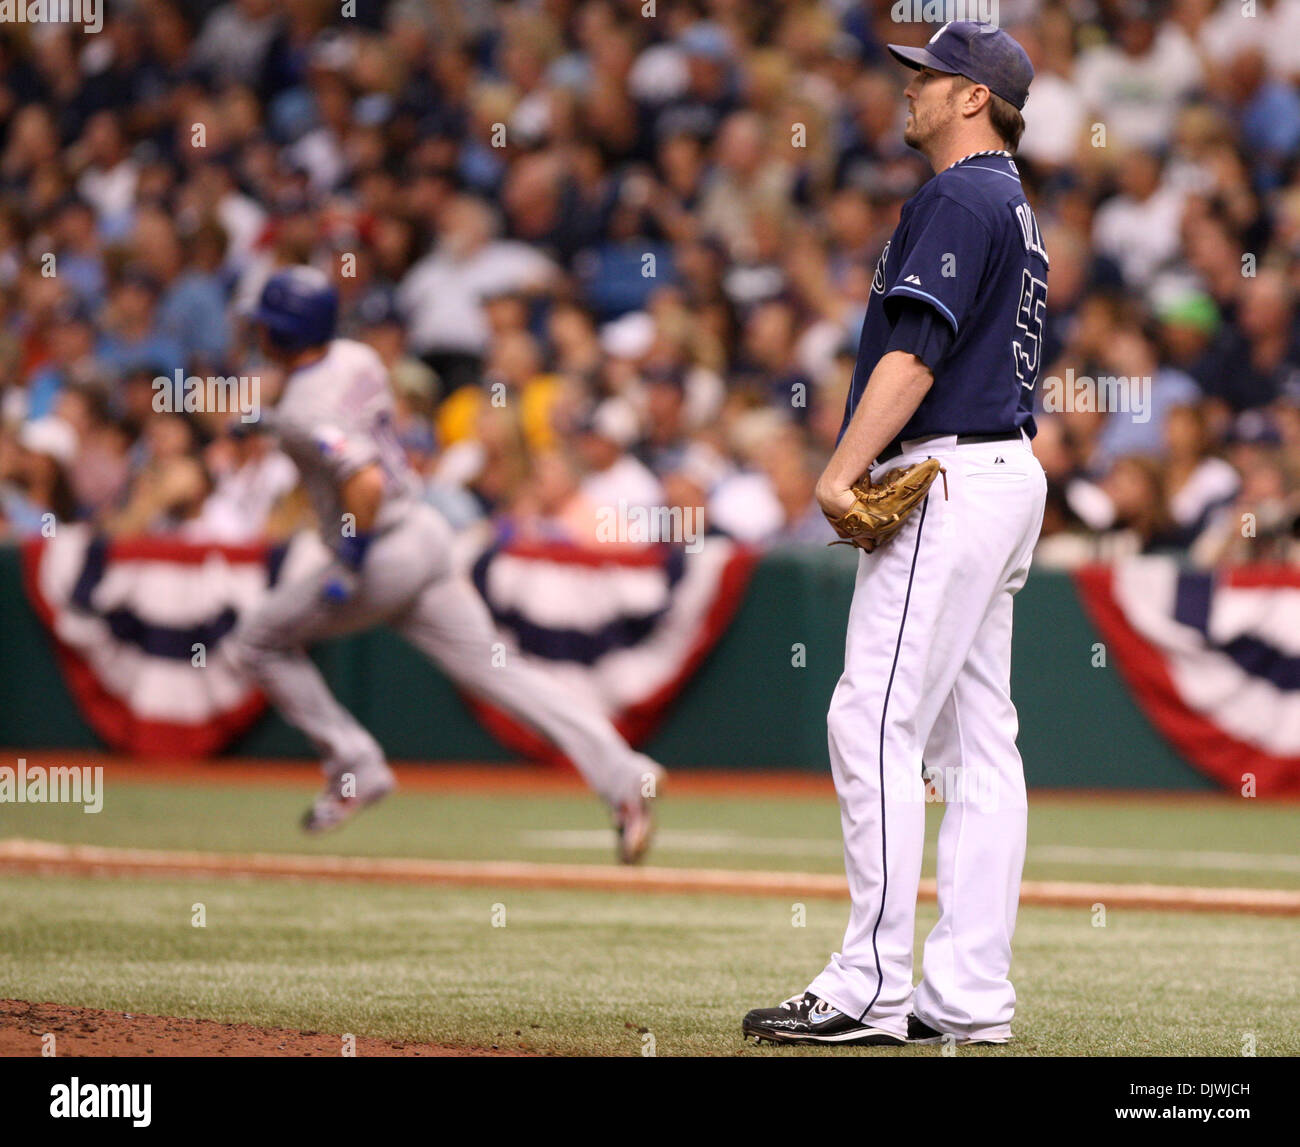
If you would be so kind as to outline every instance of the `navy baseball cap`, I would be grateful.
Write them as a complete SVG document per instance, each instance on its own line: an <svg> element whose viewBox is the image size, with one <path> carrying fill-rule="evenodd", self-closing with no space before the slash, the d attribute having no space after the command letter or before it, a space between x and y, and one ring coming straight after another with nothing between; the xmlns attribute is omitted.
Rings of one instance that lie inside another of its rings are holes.
<svg viewBox="0 0 1300 1147"><path fill-rule="evenodd" d="M898 61L915 70L927 67L939 72L962 75L989 88L992 92L1019 109L1023 109L1034 74L1032 66L1023 48L1011 35L994 25L973 21L950 21L942 26L923 48L889 44L887 49Z"/></svg>

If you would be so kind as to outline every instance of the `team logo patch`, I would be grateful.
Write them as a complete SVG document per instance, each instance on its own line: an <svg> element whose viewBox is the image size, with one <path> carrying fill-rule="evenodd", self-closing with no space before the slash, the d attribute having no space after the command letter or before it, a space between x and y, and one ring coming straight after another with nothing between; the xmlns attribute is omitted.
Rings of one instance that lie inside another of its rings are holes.
<svg viewBox="0 0 1300 1147"><path fill-rule="evenodd" d="M885 244L877 263L873 278L872 289L873 293L883 294L885 289L885 270L892 240Z"/></svg>
<svg viewBox="0 0 1300 1147"><path fill-rule="evenodd" d="M331 425L319 428L314 436L316 445L321 454L328 457L341 453L346 445L346 437L341 430Z"/></svg>
<svg viewBox="0 0 1300 1147"><path fill-rule="evenodd" d="M831 1018L835 1015L837 1010L827 1002L819 999L810 1010L809 1017L812 1022L822 1022Z"/></svg>

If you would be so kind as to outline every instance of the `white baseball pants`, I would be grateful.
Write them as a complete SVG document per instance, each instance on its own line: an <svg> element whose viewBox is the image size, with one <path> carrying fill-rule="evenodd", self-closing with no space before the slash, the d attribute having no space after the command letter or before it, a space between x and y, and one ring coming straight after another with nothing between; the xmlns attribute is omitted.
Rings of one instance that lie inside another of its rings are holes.
<svg viewBox="0 0 1300 1147"><path fill-rule="evenodd" d="M847 630L845 668L832 697L828 719L830 757L842 815L845 860L852 905L843 946L808 989L843 1012L903 1037L909 1011L937 1030L975 1039L1008 1037L1016 996L1008 976L1026 837L1026 801L1016 713L1009 693L1013 597L1025 581L1042 520L1047 482L1027 440L959 445L952 436L904 445L904 455L872 470L874 474L936 456L946 468L947 497L942 475L896 537L875 554L861 554ZM947 802L938 841L938 921L925 943L921 981L913 992L914 921L925 834L925 765Z"/></svg>

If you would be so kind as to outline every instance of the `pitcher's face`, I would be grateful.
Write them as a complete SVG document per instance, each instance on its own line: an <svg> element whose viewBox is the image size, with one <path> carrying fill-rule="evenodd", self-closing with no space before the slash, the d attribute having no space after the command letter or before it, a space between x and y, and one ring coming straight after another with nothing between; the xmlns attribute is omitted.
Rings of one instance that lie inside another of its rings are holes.
<svg viewBox="0 0 1300 1147"><path fill-rule="evenodd" d="M947 131L949 126L958 115L954 89L955 75L922 68L914 73L904 92L908 102L908 113L904 129L904 143L920 150Z"/></svg>

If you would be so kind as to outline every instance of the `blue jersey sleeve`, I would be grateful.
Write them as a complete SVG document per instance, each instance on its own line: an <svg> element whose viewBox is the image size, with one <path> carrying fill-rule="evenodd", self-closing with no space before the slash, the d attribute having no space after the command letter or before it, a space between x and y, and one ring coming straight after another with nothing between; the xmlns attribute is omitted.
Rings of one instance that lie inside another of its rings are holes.
<svg viewBox="0 0 1300 1147"><path fill-rule="evenodd" d="M899 350L911 353L934 372L947 354L955 337L953 331L932 305L906 296L900 296L891 307L896 312L884 353Z"/></svg>
<svg viewBox="0 0 1300 1147"><path fill-rule="evenodd" d="M918 203L908 219L905 247L892 284L885 294L886 312L891 312L891 300L913 299L929 305L947 322L956 337L975 305L991 250L991 238L989 228L974 211L947 195L935 194Z"/></svg>

